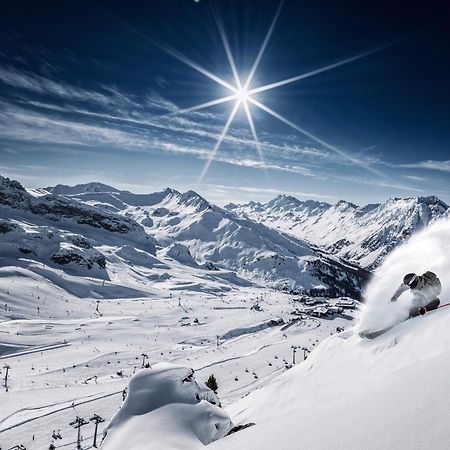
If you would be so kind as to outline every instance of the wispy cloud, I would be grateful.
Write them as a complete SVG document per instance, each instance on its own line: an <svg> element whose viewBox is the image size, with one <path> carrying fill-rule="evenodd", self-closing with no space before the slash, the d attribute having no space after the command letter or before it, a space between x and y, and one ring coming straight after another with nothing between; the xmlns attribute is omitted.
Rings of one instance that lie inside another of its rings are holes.
<svg viewBox="0 0 450 450"><path fill-rule="evenodd" d="M225 114L206 111L194 111L184 115L169 115L178 110L179 106L155 92L147 92L140 99L122 91L118 87L101 84L88 88L70 85L65 81L9 67L0 67L0 83L6 84L14 94L0 101L0 132L3 138L12 141L45 144L59 144L48 151L62 151L75 152L82 148L100 151L121 151L189 155L197 159L205 160L209 158L214 144L222 130ZM351 162L337 153L302 141L302 137L290 135L278 135L262 131L259 135L261 149L265 159L264 164L258 156L251 132L247 125L237 121L236 127L225 138L226 149L215 157L216 162L242 167L289 173L324 180L330 179L404 190L421 191L412 187L381 180L350 176L354 169ZM372 167L385 164L379 155L371 155L372 146L358 151L357 159ZM413 166L450 172L450 161L439 162L426 161ZM344 168L345 176L335 169L337 165ZM409 177L412 182L420 180ZM404 169L414 165L403 165Z"/></svg>
<svg viewBox="0 0 450 450"><path fill-rule="evenodd" d="M351 176L335 175L334 178L341 181L350 182L383 188L388 188L408 192L408 191L413 192L423 193L425 190L408 185L379 179L358 177Z"/></svg>
<svg viewBox="0 0 450 450"><path fill-rule="evenodd" d="M410 169L421 169L441 171L443 172L450 173L450 160L439 161L437 160L426 160L424 161L420 161L415 163L399 164L398 167Z"/></svg>
<svg viewBox="0 0 450 450"><path fill-rule="evenodd" d="M24 89L39 94L44 94L72 101L90 102L106 107L115 106L119 105L126 106L137 106L139 105L113 88L103 86L103 92L73 86L66 83L38 75L24 72L11 67L0 67L0 81L14 88Z"/></svg>
<svg viewBox="0 0 450 450"><path fill-rule="evenodd" d="M424 181L427 179L424 177L422 177L414 175L403 175L402 174L403 178L409 179L415 181Z"/></svg>
<svg viewBox="0 0 450 450"><path fill-rule="evenodd" d="M282 190L271 188L248 187L246 186L228 186L217 184L207 184L208 187L227 194L230 199L229 193L235 191L251 194L252 196L267 197L271 198L275 196L282 195L289 195L300 198L309 199L316 199L328 201L336 201L340 198L333 196L320 194L312 192L306 192L296 191Z"/></svg>

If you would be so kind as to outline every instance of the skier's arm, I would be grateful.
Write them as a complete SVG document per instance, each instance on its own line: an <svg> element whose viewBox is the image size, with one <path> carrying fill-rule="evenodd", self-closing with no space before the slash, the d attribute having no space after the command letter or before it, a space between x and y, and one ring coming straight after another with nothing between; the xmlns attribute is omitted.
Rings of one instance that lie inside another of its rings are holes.
<svg viewBox="0 0 450 450"><path fill-rule="evenodd" d="M402 293L409 289L409 288L406 284L402 283L398 288L391 299L391 301L395 302L399 298Z"/></svg>

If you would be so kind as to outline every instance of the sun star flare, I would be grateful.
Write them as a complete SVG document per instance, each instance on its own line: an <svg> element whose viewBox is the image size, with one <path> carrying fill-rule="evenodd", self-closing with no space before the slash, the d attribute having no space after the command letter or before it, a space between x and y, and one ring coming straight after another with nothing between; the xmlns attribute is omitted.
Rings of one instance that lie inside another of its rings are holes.
<svg viewBox="0 0 450 450"><path fill-rule="evenodd" d="M227 37L224 26L219 15L215 12L214 17L234 79L235 86L227 82L173 49L167 49L170 54L205 76L211 79L230 91L232 94L214 100L173 112L169 115L178 115L203 109L232 101L236 102L231 110L226 123L218 138L216 143L198 179L198 183L202 182L211 164L221 145L226 138L227 134L239 108L243 106L262 167L265 171L267 179L266 163L264 159L261 142L259 141L249 105L256 106L267 114L304 135L309 139L335 153L352 164L356 165L381 178L388 179L386 175L375 169L369 164L318 137L304 128L293 123L252 96L257 93L274 89L281 86L295 82L332 70L380 51L390 46L391 44L376 48L319 68L290 78L258 87L250 88L253 79L274 29L282 8L284 1L282 0L279 5L249 73L244 83L241 80Z"/></svg>

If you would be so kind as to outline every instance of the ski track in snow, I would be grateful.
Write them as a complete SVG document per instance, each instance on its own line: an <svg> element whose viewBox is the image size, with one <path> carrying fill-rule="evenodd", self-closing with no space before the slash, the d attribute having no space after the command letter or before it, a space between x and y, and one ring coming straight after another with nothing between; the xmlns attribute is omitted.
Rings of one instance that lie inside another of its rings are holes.
<svg viewBox="0 0 450 450"><path fill-rule="evenodd" d="M61 408L36 416L30 418L14 424L5 428L1 429L0 432L1 433L11 430L15 428L42 418L50 416L58 413L65 410L74 409L78 406L94 402L103 399L116 395L121 394L123 390L120 390L115 392L101 395L93 399L82 401L77 402L72 405ZM43 409L41 408L26 408L23 410ZM21 411L17 411L13 415L17 413ZM6 421L3 419L2 423Z"/></svg>

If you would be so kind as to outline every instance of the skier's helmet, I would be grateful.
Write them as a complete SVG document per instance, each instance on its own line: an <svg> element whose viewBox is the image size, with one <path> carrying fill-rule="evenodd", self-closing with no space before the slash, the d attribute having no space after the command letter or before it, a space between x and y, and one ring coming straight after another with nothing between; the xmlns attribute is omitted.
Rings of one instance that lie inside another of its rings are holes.
<svg viewBox="0 0 450 450"><path fill-rule="evenodd" d="M408 273L410 274L405 275L403 281L403 283L413 289L417 286L418 282L418 277L417 275L413 273Z"/></svg>

